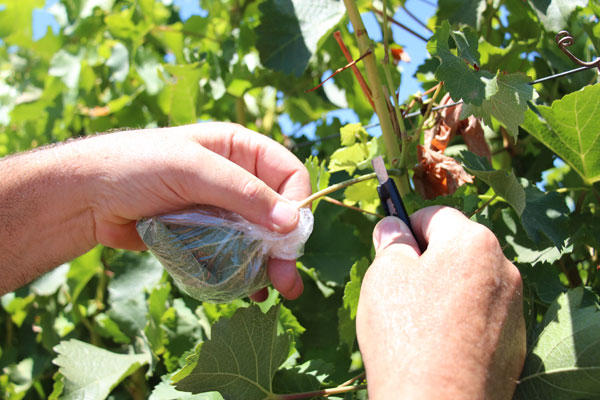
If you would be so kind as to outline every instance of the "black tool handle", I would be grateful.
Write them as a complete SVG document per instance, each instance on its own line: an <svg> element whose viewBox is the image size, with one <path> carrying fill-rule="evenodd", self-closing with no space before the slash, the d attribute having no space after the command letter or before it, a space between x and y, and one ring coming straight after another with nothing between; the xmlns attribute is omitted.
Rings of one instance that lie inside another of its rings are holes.
<svg viewBox="0 0 600 400"><path fill-rule="evenodd" d="M426 249L422 246L414 232L409 218L398 190L393 180L391 178L377 187L377 189L380 199L382 199L382 205L386 214L400 218L409 228L419 247L422 252ZM393 209L390 209L390 201Z"/></svg>

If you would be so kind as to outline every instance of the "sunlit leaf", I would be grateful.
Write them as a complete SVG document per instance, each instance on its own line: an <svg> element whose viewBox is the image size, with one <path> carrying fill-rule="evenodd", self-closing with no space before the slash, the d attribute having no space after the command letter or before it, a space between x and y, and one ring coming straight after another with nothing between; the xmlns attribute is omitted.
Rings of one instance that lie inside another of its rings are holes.
<svg viewBox="0 0 600 400"><path fill-rule="evenodd" d="M554 101L551 107L543 106L537 106L541 119L531 110L527 111L525 121L523 125L526 130L553 151L566 162L586 181L590 183L600 180L600 126L596 120L600 106L600 84L589 86L582 90L568 95L559 100Z"/></svg>
<svg viewBox="0 0 600 400"><path fill-rule="evenodd" d="M336 25L345 13L343 3L338 0L269 0L259 5L262 13L260 25L256 28L257 36L256 46L259 52L261 61L266 67L289 74L300 76L305 69L310 58L317 49L317 45L321 37Z"/></svg>
<svg viewBox="0 0 600 400"><path fill-rule="evenodd" d="M256 305L238 311L229 319L222 319L212 327L211 339L203 343L198 349L193 363L188 365L174 377L177 390L196 393L218 390L226 398L234 398L242 392L246 400L263 399L272 394L272 380L276 371L288 355L289 337L277 333L278 307L273 307L264 315Z"/></svg>
<svg viewBox="0 0 600 400"><path fill-rule="evenodd" d="M584 398L597 398L600 394L598 383L600 379L600 366L598 355L600 351L600 343L597 339L597 333L600 328L600 310L597 297L586 289L580 287L560 296L550 307L546 313L542 322L543 328L529 350L522 373L517 386L516 399L544 398L550 400L576 400Z"/></svg>

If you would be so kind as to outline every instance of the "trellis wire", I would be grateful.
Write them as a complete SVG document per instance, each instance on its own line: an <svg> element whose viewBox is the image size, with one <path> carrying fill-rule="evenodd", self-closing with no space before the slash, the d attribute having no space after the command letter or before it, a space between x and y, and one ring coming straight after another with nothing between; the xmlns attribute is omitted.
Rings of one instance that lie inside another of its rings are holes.
<svg viewBox="0 0 600 400"><path fill-rule="evenodd" d="M573 74L594 68L598 68L597 64L592 65L587 65L570 70L548 76L529 82L528 85L534 85ZM341 134L337 133L314 140L296 144L293 147L294 149L311 145L323 141L338 137ZM433 106L432 111L435 111L463 104L463 100L457 102L434 107ZM420 110L412 113L407 114L404 118L413 118L421 115ZM375 123L364 126L365 130L379 126L379 123Z"/></svg>

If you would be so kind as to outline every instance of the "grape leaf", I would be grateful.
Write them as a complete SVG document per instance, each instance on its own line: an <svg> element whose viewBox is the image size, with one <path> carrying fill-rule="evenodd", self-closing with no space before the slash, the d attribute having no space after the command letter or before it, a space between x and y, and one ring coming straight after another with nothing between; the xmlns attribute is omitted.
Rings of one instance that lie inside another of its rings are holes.
<svg viewBox="0 0 600 400"><path fill-rule="evenodd" d="M312 192L314 193L323 189L327 188L329 184L330 174L325 165L325 159L320 164L317 156L310 156L306 159L304 164L308 171L309 172ZM314 215L318 204L321 200L320 198L312 202L312 211Z"/></svg>
<svg viewBox="0 0 600 400"><path fill-rule="evenodd" d="M50 68L48 72L49 75L59 77L69 89L73 89L77 87L81 70L81 59L80 55L73 55L61 48L53 57L50 63Z"/></svg>
<svg viewBox="0 0 600 400"><path fill-rule="evenodd" d="M170 116L173 123L179 125L197 122L197 115L196 111L199 88L199 80L206 72L196 64L189 64L187 65L165 65L165 70L174 76L169 85L171 89L170 98Z"/></svg>
<svg viewBox="0 0 600 400"><path fill-rule="evenodd" d="M338 0L268 0L259 6L261 13L260 24L256 29L257 38L256 47L259 52L262 64L269 68L288 74L293 74L297 77L303 73L307 66L309 60L316 51L318 43L321 37L336 25L345 14L345 9L342 2Z"/></svg>
<svg viewBox="0 0 600 400"><path fill-rule="evenodd" d="M83 398L91 400L98 399L105 399L116 385L140 367L149 363L149 354L117 354L77 340L72 339L62 342L53 349L59 354L54 360L55 364L59 366L59 371L64 378L63 382L64 386L60 399L79 399Z"/></svg>
<svg viewBox="0 0 600 400"><path fill-rule="evenodd" d="M67 281L72 297L71 301L74 305L81 292L91 279L103 269L101 261L102 246L98 246L85 254L70 262L70 268L67 274Z"/></svg>
<svg viewBox="0 0 600 400"><path fill-rule="evenodd" d="M338 312L339 323L338 327L340 338L340 342L346 344L352 351L356 337L356 331L355 320L357 311L360 292L363 278L370 264L369 260L362 257L359 261L355 262L350 271L350 279L345 285L343 297L343 305Z"/></svg>
<svg viewBox="0 0 600 400"><path fill-rule="evenodd" d="M507 171L499 170L493 170L485 157L481 157L467 151L462 151L461 155L463 163L468 172L481 179L493 188L495 193L502 197L511 205L518 215L522 214L526 205L526 198L524 190L517 180L513 172L508 173Z"/></svg>
<svg viewBox="0 0 600 400"><path fill-rule="evenodd" d="M311 236L306 244L304 254L301 259L302 263L309 268L314 268L318 270L319 276L325 282L334 282L339 285L343 284L348 275L349 267L358 259L368 253L370 245L366 245L360 240L356 227L341 220L339 207L328 203L322 203L315 215L315 227Z"/></svg>
<svg viewBox="0 0 600 400"><path fill-rule="evenodd" d="M161 383L155 386L148 400L221 400L224 398L217 392L211 392L196 394L192 394L185 392L178 391L174 386L170 384L171 374L169 374L162 377Z"/></svg>
<svg viewBox="0 0 600 400"><path fill-rule="evenodd" d="M67 276L69 269L69 264L63 264L57 267L43 275L30 284L30 288L36 295L49 296L53 294L62 286L67 282Z"/></svg>
<svg viewBox="0 0 600 400"><path fill-rule="evenodd" d="M565 28L567 25L568 20L573 11L578 7L586 7L588 3L588 0L527 0L544 26L546 30L553 32L557 32Z"/></svg>
<svg viewBox="0 0 600 400"><path fill-rule="evenodd" d="M329 376L332 369L331 365L326 363L321 360L312 360L291 368L285 368L278 370L275 375L273 384L274 388L277 393L300 393L314 391L320 388L322 382Z"/></svg>
<svg viewBox="0 0 600 400"><path fill-rule="evenodd" d="M344 192L344 204L353 206L357 204L361 208L367 211L375 212L380 204L380 201L377 190L377 180L372 179L349 186Z"/></svg>
<svg viewBox="0 0 600 400"><path fill-rule="evenodd" d="M344 307L350 310L350 317L355 320L356 316L358 303L362 281L371 262L366 258L362 258L353 265L350 271L350 279L347 283L344 289L343 301Z"/></svg>
<svg viewBox="0 0 600 400"><path fill-rule="evenodd" d="M438 10L436 15L438 20L448 20L453 24L463 24L478 28L483 18L483 12L485 11L487 2L484 0L439 0L438 6Z"/></svg>
<svg viewBox="0 0 600 400"><path fill-rule="evenodd" d="M567 291L567 288L561 283L558 272L556 267L550 264L544 263L533 267L531 267L524 269L524 280L533 287L539 298L546 304L550 304L561 294Z"/></svg>
<svg viewBox="0 0 600 400"><path fill-rule="evenodd" d="M444 21L437 29L427 44L427 48L431 55L439 58L440 64L435 73L437 79L445 82L445 86L453 99L462 99L465 103L460 119L464 119L472 114L485 119L490 126L492 116L507 127L509 132L516 138L518 133L518 126L523 120L523 114L527 108L527 101L532 100L535 95L533 88L528 84L529 78L522 74L503 74L499 72L494 76L491 72L470 68L468 64L479 65L479 56L476 37L472 31L468 28L463 31L451 31L448 22ZM451 36L456 45L458 55L454 55L447 43Z"/></svg>
<svg viewBox="0 0 600 400"><path fill-rule="evenodd" d="M448 41L455 33L450 30L450 26L447 21L443 21L441 25L437 27L435 33L428 41L427 48L431 55L438 58L441 62L435 73L437 79L445 82L445 87L451 95L452 99L461 99L466 103L481 105L485 97L486 86L480 79L480 74L469 66L465 60L453 54L449 48ZM473 54L471 53L469 58L471 62L475 60L479 64L478 60L472 59Z"/></svg>
<svg viewBox="0 0 600 400"><path fill-rule="evenodd" d="M544 106L537 106L542 121L531 109L526 112L523 127L531 134L553 151L575 170L588 183L600 181L600 127L596 121L598 112L600 108L600 83L586 87L582 90L566 95L562 99L554 101L550 107Z"/></svg>
<svg viewBox="0 0 600 400"><path fill-rule="evenodd" d="M123 82L126 78L129 72L129 53L127 49L124 45L119 42L115 42L111 50L111 56L107 59L106 65L110 68L112 73L109 81Z"/></svg>
<svg viewBox="0 0 600 400"><path fill-rule="evenodd" d="M212 328L211 339L202 343L197 349L192 362L187 364L173 379L177 390L198 393L218 390L225 399L236 399L242 394L245 400L262 399L272 396L272 381L276 371L287 357L290 339L287 334L277 335L279 306L272 307L265 315L261 312L259 306L254 306L238 309L230 319L221 318Z"/></svg>
<svg viewBox="0 0 600 400"><path fill-rule="evenodd" d="M368 141L369 135L360 123L353 123L343 126L340 130L340 138L342 146L349 146L355 144L357 140L361 143L365 143Z"/></svg>
<svg viewBox="0 0 600 400"><path fill-rule="evenodd" d="M542 329L527 354L525 365L517 386L516 399L529 399L534 398L552 400L576 400L586 398L598 398L600 394L600 361L600 342L597 338L597 334L600 329L600 313L597 297L586 289L581 287L569 291L557 298L547 311L542 322Z"/></svg>
<svg viewBox="0 0 600 400"><path fill-rule="evenodd" d="M560 251L564 246L570 234L568 214L569 210L563 198L555 192L545 193L541 191L535 186L528 185L525 187L526 201L526 205L521 216L521 222L529 238L537 245L543 244L544 236L549 238Z"/></svg>
<svg viewBox="0 0 600 400"><path fill-rule="evenodd" d="M492 78L488 78L482 75L481 80L485 83L486 87L485 91L486 97L480 106L465 104L462 111L461 118L465 118L472 114L484 120L488 126L492 126L491 116L495 118L506 127L508 131L516 141L518 134L518 127L524 120L524 114L527 110L527 102L535 98L536 94L532 86L527 83L531 80L526 76L520 73L512 74L503 74L499 72Z"/></svg>
<svg viewBox="0 0 600 400"><path fill-rule="evenodd" d="M355 143L351 146L338 148L331 156L328 168L330 173L341 171L345 171L349 174L352 175L357 168L361 170L371 166L370 161L377 156L383 154L384 148L382 136L378 138L374 138L366 143Z"/></svg>

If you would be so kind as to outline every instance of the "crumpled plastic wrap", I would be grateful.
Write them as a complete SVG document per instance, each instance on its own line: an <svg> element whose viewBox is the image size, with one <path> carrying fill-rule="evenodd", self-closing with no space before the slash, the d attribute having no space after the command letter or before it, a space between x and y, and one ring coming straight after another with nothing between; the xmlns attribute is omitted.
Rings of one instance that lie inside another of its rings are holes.
<svg viewBox="0 0 600 400"><path fill-rule="evenodd" d="M145 218L138 221L137 230L144 242L173 278L178 287L190 296L202 301L223 303L252 294L265 286L269 283L266 266L269 257L284 259L295 259L302 255L304 244L312 232L313 224L313 216L309 208L301 208L298 226L291 232L284 234L271 231L264 227L249 222L238 214L220 208L209 206L199 206L192 209L155 217Z"/></svg>

